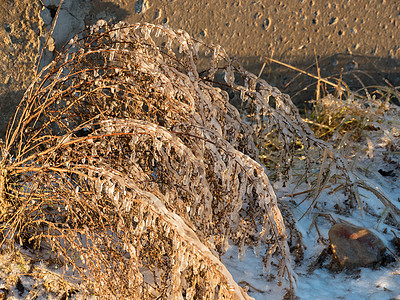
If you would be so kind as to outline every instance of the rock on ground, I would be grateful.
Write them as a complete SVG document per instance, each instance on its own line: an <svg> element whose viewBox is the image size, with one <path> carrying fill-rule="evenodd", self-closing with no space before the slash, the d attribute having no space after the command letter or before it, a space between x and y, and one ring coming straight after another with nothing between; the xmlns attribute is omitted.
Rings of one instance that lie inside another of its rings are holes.
<svg viewBox="0 0 400 300"><path fill-rule="evenodd" d="M329 237L334 255L341 265L348 268L369 266L381 261L386 248L383 242L374 234L368 229L347 224L340 223L333 225L329 232Z"/></svg>

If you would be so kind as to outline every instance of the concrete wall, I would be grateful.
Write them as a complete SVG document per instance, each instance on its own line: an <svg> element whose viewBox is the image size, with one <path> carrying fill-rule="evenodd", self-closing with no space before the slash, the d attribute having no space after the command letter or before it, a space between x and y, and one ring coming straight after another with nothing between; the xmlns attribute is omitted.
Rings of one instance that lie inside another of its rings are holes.
<svg viewBox="0 0 400 300"><path fill-rule="evenodd" d="M396 0L356 0L316 1L294 0L288 1L268 0L191 0L64 0L56 28L44 54L44 61L48 62L72 35L101 18L109 21L148 22L168 25L174 28L180 28L205 41L222 45L230 55L239 59L248 69L258 74L267 56L271 57L304 69L313 64L318 59L322 77L342 74L348 83L355 88L359 87L361 80L365 85L384 84L387 79L392 85L400 85L400 3ZM0 137L4 131L5 126L23 92L34 76L35 65L39 52L39 46L50 28L59 0L0 0ZM314 81L303 76L288 85L297 73L273 63L268 63L265 68L262 77L290 94L299 102L312 96L312 92L297 92ZM316 75L315 67L308 70Z"/></svg>

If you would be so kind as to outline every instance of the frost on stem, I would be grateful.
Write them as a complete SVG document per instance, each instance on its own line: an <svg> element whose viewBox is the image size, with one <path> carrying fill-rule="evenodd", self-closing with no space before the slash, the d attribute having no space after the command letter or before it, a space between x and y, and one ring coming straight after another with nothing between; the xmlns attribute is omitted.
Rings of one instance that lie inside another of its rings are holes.
<svg viewBox="0 0 400 300"><path fill-rule="evenodd" d="M313 145L322 150L329 146L315 138L311 130L302 121L290 98L244 69L235 61L231 60L221 47L206 44L192 38L186 32L149 24L107 26L103 21L71 41L53 63L42 71L27 91L10 125L4 149L8 154L5 164L8 201L15 209L9 212L24 220L5 215L3 230L9 237L28 236L38 238L38 243L48 243L59 257L78 271L87 292L131 298L171 297L178 299L231 297L239 299L249 298L234 281L218 257L226 252L229 241L239 245L244 256L246 246L269 245L264 261L292 290L295 276L292 269L285 226L274 191L264 170L258 161L259 151L256 145L263 145L273 134L279 148L278 168L282 177L289 177L297 144L303 144L306 154ZM240 111L231 102L234 97L239 99Z"/></svg>

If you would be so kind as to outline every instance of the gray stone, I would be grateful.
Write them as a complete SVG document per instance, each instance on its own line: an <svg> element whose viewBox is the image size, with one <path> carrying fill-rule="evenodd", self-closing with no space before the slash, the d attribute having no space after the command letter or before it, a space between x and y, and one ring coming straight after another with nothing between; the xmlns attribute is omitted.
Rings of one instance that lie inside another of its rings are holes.
<svg viewBox="0 0 400 300"><path fill-rule="evenodd" d="M381 261L386 248L383 242L374 234L368 229L341 223L333 225L329 232L329 238L334 256L342 266L349 268L370 266Z"/></svg>

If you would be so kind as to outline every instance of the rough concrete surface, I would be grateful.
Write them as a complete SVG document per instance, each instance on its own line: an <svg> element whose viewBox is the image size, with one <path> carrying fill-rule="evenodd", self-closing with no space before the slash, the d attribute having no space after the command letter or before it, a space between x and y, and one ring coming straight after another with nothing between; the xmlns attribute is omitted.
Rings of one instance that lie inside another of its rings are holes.
<svg viewBox="0 0 400 300"><path fill-rule="evenodd" d="M39 49L39 45L40 25L38 16L41 6L38 2L27 0L0 0L0 134L3 135L9 119L27 87L32 80L35 73L35 67Z"/></svg>
<svg viewBox="0 0 400 300"><path fill-rule="evenodd" d="M360 80L364 85L385 84L385 79L394 85L400 85L400 6L397 0L328 1L316 0L309 1L301 0L282 1L274 0L231 0L227 1L211 0L64 0L59 13L57 24L44 52L42 65L48 62L72 35L100 19L115 22L123 20L131 23L138 22L150 22L183 29L193 36L208 42L222 45L230 55L237 58L251 71L257 74L261 69L266 57L271 57L303 69L313 64L317 57L322 77L342 74L349 84L355 88L361 87ZM0 0L0 110L0 134L4 133L4 125L22 94L34 75L34 68L39 51L39 36L43 44L45 36L50 29L54 16L59 4L59 0ZM272 84L300 99L312 96L312 92L301 97L295 93L311 82L303 77L286 86L297 73L279 65L267 63L261 75ZM316 68L309 68L310 72L316 74Z"/></svg>

